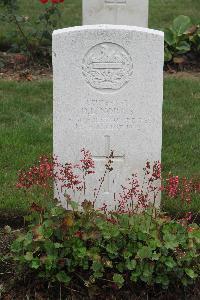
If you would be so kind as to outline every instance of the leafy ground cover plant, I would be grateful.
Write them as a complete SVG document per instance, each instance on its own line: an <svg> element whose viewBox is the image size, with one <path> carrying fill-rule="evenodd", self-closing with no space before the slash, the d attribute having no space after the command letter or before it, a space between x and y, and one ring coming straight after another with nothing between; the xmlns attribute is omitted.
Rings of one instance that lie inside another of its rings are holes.
<svg viewBox="0 0 200 300"><path fill-rule="evenodd" d="M14 260L25 269L33 271L40 278L55 283L59 283L72 288L75 281L80 287L94 292L97 286L102 285L110 289L132 288L136 284L144 283L147 287L154 286L159 286L166 290L170 285L186 286L193 283L199 277L200 229L198 225L191 222L192 214L188 212L186 216L175 220L155 208L155 202L149 202L148 193L153 193L156 198L161 188L152 184L161 178L161 165L157 162L151 167L148 161L144 170L144 182L148 185L148 189L141 189L135 175L129 181L127 187L123 187L119 199L119 204L116 211L108 212L105 205L99 209L94 209L94 201L83 200L80 208L70 195L66 193L66 201L71 209L67 210L57 205L47 208L41 207L34 203L31 207L31 214L25 218L29 223L27 232L18 236L11 248ZM30 188L35 185L40 186L46 189L52 184L52 179L60 179L66 191L85 192L85 177L94 175L95 167L90 152L83 149L82 153L83 157L78 164L74 165L70 163L61 166L61 171L55 173L55 163L58 167L58 161L42 157L37 165L32 167L27 171L20 170L18 188ZM184 201L190 202L192 193L199 193L200 187L198 182L183 180L179 181L179 178L171 175L164 183L161 189L170 197L174 199L179 196ZM112 151L105 167L105 175L112 170ZM126 204L135 197L139 200L134 207ZM82 171L81 178L75 173L76 168ZM97 190L97 196L105 177L100 179L100 186Z"/></svg>
<svg viewBox="0 0 200 300"><path fill-rule="evenodd" d="M19 264L25 266L29 269L36 270L39 277L52 282L59 282L69 285L75 281L88 288L93 287L101 282L109 287L118 288L140 282L144 282L149 286L158 284L165 288L174 283L186 286L192 283L199 275L199 266L200 230L198 225L172 220L163 214L158 214L154 209L153 216L151 210L138 214L130 214L118 213L104 214L94 209L92 203L84 201L82 205L83 212L79 212L75 209L71 211L67 211L60 207L54 207L48 211L36 205L32 205L32 213L27 219L31 224L26 234L20 235L12 245L12 250L14 258ZM75 207L77 203L70 203Z"/></svg>
<svg viewBox="0 0 200 300"><path fill-rule="evenodd" d="M184 62L183 54L187 54L190 53L194 55L199 55L200 53L200 24L192 24L191 20L189 17L181 15L174 19L173 23L172 23L171 27L164 30L165 34L165 62L172 61L175 63L180 63L180 64Z"/></svg>

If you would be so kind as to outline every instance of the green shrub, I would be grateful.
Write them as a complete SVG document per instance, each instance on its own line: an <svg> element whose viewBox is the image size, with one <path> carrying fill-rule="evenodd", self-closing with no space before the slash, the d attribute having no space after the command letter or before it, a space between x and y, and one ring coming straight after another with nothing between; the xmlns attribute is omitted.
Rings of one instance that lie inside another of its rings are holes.
<svg viewBox="0 0 200 300"><path fill-rule="evenodd" d="M61 10L59 5L61 1L53 3L54 2L47 3L43 6L41 2L41 8L35 21L32 23L29 16L24 16L20 14L20 7L23 4L16 0L4 0L0 2L0 20L6 23L11 23L14 29L12 33L7 33L7 42L5 39L4 43L11 41L10 48L9 50L13 52L19 52L24 53L30 57L34 61L38 57L50 59L52 50L51 48L52 40L52 33L55 28L59 27L59 24L61 16Z"/></svg>
<svg viewBox="0 0 200 300"><path fill-rule="evenodd" d="M186 286L193 283L199 275L200 229L198 225L194 224L188 225L186 220L177 221L157 212L154 208L150 208L145 212L137 214L112 213L108 214L95 210L90 202L86 201L82 205L82 212L78 211L76 203L70 202L73 210L67 211L60 207L56 207L46 210L34 204L32 208L32 212L26 219L30 224L26 233L22 234L13 242L12 249L13 258L19 265L36 271L38 276L52 282L60 282L68 285L72 282L81 280L87 288L106 281L109 287L119 288L142 282L149 286L158 285L164 288L176 284Z"/></svg>
<svg viewBox="0 0 200 300"><path fill-rule="evenodd" d="M190 18L186 16L181 15L174 19L172 26L164 31L165 33L165 61L169 61L173 60L174 62L178 61L177 58L178 57L191 51L195 53L200 53L200 24L196 25L192 24Z"/></svg>

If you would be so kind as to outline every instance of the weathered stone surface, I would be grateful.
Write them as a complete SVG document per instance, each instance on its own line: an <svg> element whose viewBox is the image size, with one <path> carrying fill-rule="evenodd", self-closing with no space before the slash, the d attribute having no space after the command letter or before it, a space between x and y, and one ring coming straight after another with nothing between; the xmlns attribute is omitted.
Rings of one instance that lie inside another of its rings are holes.
<svg viewBox="0 0 200 300"><path fill-rule="evenodd" d="M149 0L82 0L83 10L83 25L102 24L127 25L138 26L144 27L148 27L148 14Z"/></svg>
<svg viewBox="0 0 200 300"><path fill-rule="evenodd" d="M87 199L93 199L93 188L99 186L99 178L103 176L105 169L106 158L113 149L114 155L113 171L105 179L96 204L100 208L105 202L109 209L113 209L116 205L115 200L121 184L126 185L126 180L134 171L138 172L139 176L143 178L143 168L147 160L153 162L161 159L162 133L163 70L163 33L158 31L136 27L108 25L94 25L56 30L53 34L53 62L54 84L54 152L62 162L78 162L80 155L80 149L85 148L91 151L96 165L96 174L91 176L87 184Z"/></svg>

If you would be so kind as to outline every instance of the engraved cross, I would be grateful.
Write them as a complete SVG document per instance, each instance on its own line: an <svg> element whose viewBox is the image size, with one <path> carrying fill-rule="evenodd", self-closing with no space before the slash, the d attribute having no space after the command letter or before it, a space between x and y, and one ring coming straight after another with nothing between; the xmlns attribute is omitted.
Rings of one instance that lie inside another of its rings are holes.
<svg viewBox="0 0 200 300"><path fill-rule="evenodd" d="M106 135L105 138L105 155L99 156L93 156L94 161L104 161L106 165L106 163L107 163L112 150L111 151L110 144L110 136ZM106 175L104 182L104 191L107 193L109 193L110 187L110 180L109 171ZM124 162L125 156L125 155L118 156L114 154L112 158L110 159L114 162L116 161L120 162Z"/></svg>

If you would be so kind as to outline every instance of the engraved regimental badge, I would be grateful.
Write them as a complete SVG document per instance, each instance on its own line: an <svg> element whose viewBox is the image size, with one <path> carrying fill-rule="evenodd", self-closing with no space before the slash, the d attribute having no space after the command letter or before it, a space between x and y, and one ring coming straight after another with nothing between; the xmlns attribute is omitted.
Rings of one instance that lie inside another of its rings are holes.
<svg viewBox="0 0 200 300"><path fill-rule="evenodd" d="M131 78L133 70L133 65L131 57L125 49L119 45L112 43L106 42L104 43L98 44L90 49L86 55L83 60L83 67L82 65L83 74L88 84L90 84L93 88L103 90L117 90L124 86Z"/></svg>

